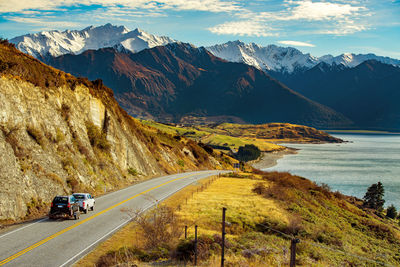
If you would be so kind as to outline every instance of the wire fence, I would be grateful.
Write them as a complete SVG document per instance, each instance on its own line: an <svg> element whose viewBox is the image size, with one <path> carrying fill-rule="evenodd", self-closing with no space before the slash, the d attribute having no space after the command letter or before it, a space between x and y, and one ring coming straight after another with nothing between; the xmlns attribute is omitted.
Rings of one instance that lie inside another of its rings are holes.
<svg viewBox="0 0 400 267"><path fill-rule="evenodd" d="M291 253L290 258L291 263L290 266L295 266L296 246L295 244L300 242L311 246L326 250L328 251L357 259L361 261L375 264L379 266L386 266L390 267L395 266L384 262L359 255L346 251L323 245L319 243L299 238L297 236L285 233L270 226L265 224L256 224L261 226L270 231L280 235L291 241ZM204 184L203 184L198 188L190 193L185 199L187 204L188 199L193 198L195 193L203 192L211 184L221 176L217 176L212 178ZM183 226L185 227L185 231L180 235L182 238L183 234L188 239L189 230L191 232L198 222L196 220L192 221L185 218ZM196 237L199 229L200 230L201 228L195 230ZM180 211L181 207L180 205L176 208ZM193 184L197 182L198 181L194 181Z"/></svg>
<svg viewBox="0 0 400 267"><path fill-rule="evenodd" d="M396 266L385 263L384 262L372 259L359 255L341 250L330 247L320 244L306 240L300 239L294 235L290 235L278 230L264 224L257 224L264 227L287 238L291 240L298 239L299 241L300 242L316 247L331 251L331 252L338 253L355 258L362 261L374 263L383 266L394 267Z"/></svg>

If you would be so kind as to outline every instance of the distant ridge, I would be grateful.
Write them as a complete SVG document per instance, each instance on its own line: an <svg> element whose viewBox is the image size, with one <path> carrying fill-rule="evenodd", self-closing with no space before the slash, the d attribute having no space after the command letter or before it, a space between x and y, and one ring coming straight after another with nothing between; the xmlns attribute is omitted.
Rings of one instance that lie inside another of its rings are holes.
<svg viewBox="0 0 400 267"><path fill-rule="evenodd" d="M105 84L114 90L116 97L124 108L137 117L151 118L161 121L179 122L183 116L193 116L208 117L225 116L236 117L238 121L253 123L280 122L287 122L308 125L318 127L339 127L351 125L351 121L331 109L310 100L288 88L264 72L246 64L228 62L214 56L204 48L198 48L192 45L183 43L174 43L145 50L138 53L122 53L115 49L109 48L87 51L79 55L66 55L51 59L49 63L53 66L76 75L89 77L91 79L102 78Z"/></svg>
<svg viewBox="0 0 400 267"><path fill-rule="evenodd" d="M386 130L396 131L400 130L400 107L399 103L400 95L400 68L374 60L368 60L353 68L348 68L342 65L330 65L326 63L321 63L309 70L303 73L281 76L280 79L290 87L313 100L328 106L342 113L353 121L357 127L363 129Z"/></svg>
<svg viewBox="0 0 400 267"><path fill-rule="evenodd" d="M320 57L316 57L309 54L304 54L296 48L290 47L281 47L274 45L262 46L252 43L247 44L237 40L238 41L229 42L207 47L208 50L216 56L232 62L241 62L266 71L285 73L301 72L312 68L322 62L332 65L334 64L339 65L341 64L346 67L354 67L368 60L376 60L383 63L400 67L400 60L387 57L377 56L374 54L357 54L347 53L337 56L327 55Z"/></svg>

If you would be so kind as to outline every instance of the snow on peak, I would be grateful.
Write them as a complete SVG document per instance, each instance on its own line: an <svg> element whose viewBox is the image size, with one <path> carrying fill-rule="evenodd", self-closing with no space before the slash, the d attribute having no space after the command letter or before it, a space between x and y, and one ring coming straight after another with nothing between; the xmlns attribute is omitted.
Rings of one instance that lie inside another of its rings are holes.
<svg viewBox="0 0 400 267"><path fill-rule="evenodd" d="M322 62L326 63L329 65L342 65L346 67L354 67L367 60L374 60L400 67L400 60L385 57L377 56L373 54L360 54L356 55L351 53L346 53L335 57L331 55L326 55L318 58L308 54L304 54L296 48L290 47L280 47L273 44L263 47L253 43L246 44L238 40L226 42L228 43L214 45L207 48L212 54L223 59L234 62L242 62L260 69L271 71L284 72L291 73L297 70L306 70L311 68Z"/></svg>
<svg viewBox="0 0 400 267"><path fill-rule="evenodd" d="M14 43L18 49L35 57L58 56L65 54L78 54L89 49L97 49L107 47L115 47L119 49L124 49L133 52L138 52L144 49L167 44L176 41L168 37L157 36L147 33L140 29L136 29L132 31L123 26L116 26L109 23L98 27L90 26L80 31L76 30L55 31L46 31L38 33L25 35L16 37L9 41Z"/></svg>
<svg viewBox="0 0 400 267"><path fill-rule="evenodd" d="M356 66L368 60L374 60L387 64L400 67L400 60L395 59L387 57L378 56L374 54L359 54L345 53L343 54L335 57L331 55L328 55L320 57L319 60L321 62L325 62L332 65L333 64L339 65L341 64L347 67L351 68Z"/></svg>
<svg viewBox="0 0 400 267"><path fill-rule="evenodd" d="M308 54L304 54L295 48L289 47L285 48L274 45L269 45L265 47L252 43L247 44L237 40L238 41L228 42L223 44L206 47L210 52L216 56L229 61L238 62L242 62L260 69L285 72L292 72L299 68L310 68L316 64L317 58L314 57Z"/></svg>

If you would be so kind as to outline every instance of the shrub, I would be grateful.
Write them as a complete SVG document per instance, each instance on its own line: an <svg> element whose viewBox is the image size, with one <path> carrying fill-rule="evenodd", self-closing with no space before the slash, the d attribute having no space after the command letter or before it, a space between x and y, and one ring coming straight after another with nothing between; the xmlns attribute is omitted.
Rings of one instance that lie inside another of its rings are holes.
<svg viewBox="0 0 400 267"><path fill-rule="evenodd" d="M36 128L33 126L28 126L26 130L29 136L38 144L43 147L44 147L45 143L45 139L41 131Z"/></svg>
<svg viewBox="0 0 400 267"><path fill-rule="evenodd" d="M67 104L63 103L61 107L61 114L64 119L64 120L68 122L70 118L70 108Z"/></svg>
<svg viewBox="0 0 400 267"><path fill-rule="evenodd" d="M6 46L13 48L15 48L15 44L9 42L8 39L2 38L0 38L0 44Z"/></svg>
<svg viewBox="0 0 400 267"><path fill-rule="evenodd" d="M57 127L56 134L56 142L59 143L64 141L65 140L65 136L63 132L58 128Z"/></svg>
<svg viewBox="0 0 400 267"><path fill-rule="evenodd" d="M254 188L251 190L255 193L260 195L264 195L266 193L267 189L264 184L265 183L260 182L256 184L255 184Z"/></svg>
<svg viewBox="0 0 400 267"><path fill-rule="evenodd" d="M155 248L160 247L167 248L171 248L182 233L182 230L178 222L177 216L175 215L173 210L169 207L165 206L159 206L151 212L144 214L140 211L131 211L129 215L133 218L132 219L138 226L142 235L143 248L147 251L150 251Z"/></svg>
<svg viewBox="0 0 400 267"><path fill-rule="evenodd" d="M137 176L138 175L138 171L135 169L131 167L129 168L127 169L129 170L127 170L129 174L131 174L133 176Z"/></svg>
<svg viewBox="0 0 400 267"><path fill-rule="evenodd" d="M78 192L82 190L80 190L81 188L79 182L76 178L71 176L72 177L67 178L66 183L67 181L67 185L71 188L72 192Z"/></svg>
<svg viewBox="0 0 400 267"><path fill-rule="evenodd" d="M394 205L393 204L391 205L387 208L386 217L394 219L397 217L397 211Z"/></svg>
<svg viewBox="0 0 400 267"><path fill-rule="evenodd" d="M181 159L179 159L178 161L177 159L177 164L183 168L185 166L185 162Z"/></svg>
<svg viewBox="0 0 400 267"><path fill-rule="evenodd" d="M39 196L39 198L33 197L32 197L30 202L26 203L27 207L27 211L26 216L27 217L29 218L37 216L43 213L47 208L47 206Z"/></svg>
<svg viewBox="0 0 400 267"><path fill-rule="evenodd" d="M199 261L203 261L209 259L213 251L220 250L221 248L222 240L217 234L212 237L204 235L200 235L197 240L197 257ZM177 246L173 254L173 258L174 258L180 261L185 261L185 262L194 260L195 244L195 239L188 239L186 240L181 240ZM229 248L230 244L226 239L226 248Z"/></svg>
<svg viewBox="0 0 400 267"><path fill-rule="evenodd" d="M110 145L106 137L106 133L102 131L95 125L91 122L87 122L86 124L87 130L87 134L90 142L93 147L97 147L105 151L109 151L110 147Z"/></svg>
<svg viewBox="0 0 400 267"><path fill-rule="evenodd" d="M15 157L21 160L22 160L27 156L27 152L21 144L20 146L17 136L17 131L19 130L18 126L0 126L0 129L3 133L5 137L5 141L10 144L13 150Z"/></svg>

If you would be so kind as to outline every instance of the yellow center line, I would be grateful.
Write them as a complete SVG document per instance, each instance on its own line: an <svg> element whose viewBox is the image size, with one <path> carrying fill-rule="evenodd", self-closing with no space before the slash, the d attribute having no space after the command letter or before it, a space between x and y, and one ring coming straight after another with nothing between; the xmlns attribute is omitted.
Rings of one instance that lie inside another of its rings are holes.
<svg viewBox="0 0 400 267"><path fill-rule="evenodd" d="M193 174L178 178L177 178L146 190L120 202L98 213L64 229L38 242L15 254L1 261L0 262L0 266L1 266L17 258L35 248L55 238L56 237L61 235L73 229L78 226L95 218L98 216L103 214L139 196L156 189L172 182L186 178L196 175L197 174Z"/></svg>

